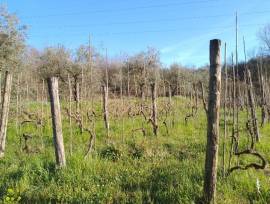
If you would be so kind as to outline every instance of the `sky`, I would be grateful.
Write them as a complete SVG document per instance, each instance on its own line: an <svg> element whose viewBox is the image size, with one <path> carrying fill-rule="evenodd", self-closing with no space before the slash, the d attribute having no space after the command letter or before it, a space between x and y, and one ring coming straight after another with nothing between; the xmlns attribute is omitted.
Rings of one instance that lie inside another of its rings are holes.
<svg viewBox="0 0 270 204"><path fill-rule="evenodd" d="M227 42L227 53L231 53L235 52L236 42L235 21L236 11L238 15L238 41L239 59L243 60L243 37L245 38L248 57L252 57L258 48L259 43L258 36L258 31L265 25L270 22L270 0L135 0L61 0L2 0L0 2L6 4L10 12L16 13L22 24L28 25L27 38L27 44L41 50L46 47L62 44L71 49L75 49L82 44L88 44L89 36L92 45L98 49L101 53L105 53L106 48L110 57L117 57L125 55L131 55L147 49L147 47L153 47L160 51L161 62L167 66L175 62L188 66L198 67L209 63L209 40L216 38L221 39L224 48L224 42Z"/></svg>

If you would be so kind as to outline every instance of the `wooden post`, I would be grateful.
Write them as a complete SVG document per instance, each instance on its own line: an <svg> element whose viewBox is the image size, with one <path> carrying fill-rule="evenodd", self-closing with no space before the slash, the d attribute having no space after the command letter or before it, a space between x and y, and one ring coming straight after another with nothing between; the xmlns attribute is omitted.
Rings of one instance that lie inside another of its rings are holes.
<svg viewBox="0 0 270 204"><path fill-rule="evenodd" d="M137 96L138 98L138 94L137 83L135 74L133 74L134 88L136 98Z"/></svg>
<svg viewBox="0 0 270 204"><path fill-rule="evenodd" d="M192 86L194 86L195 94L195 114L197 114L198 110L198 91L197 84L193 83L195 84Z"/></svg>
<svg viewBox="0 0 270 204"><path fill-rule="evenodd" d="M248 93L249 103L250 109L252 122L253 136L255 136L255 139L258 143L260 140L260 136L259 131L257 118L256 113L256 108L254 98L253 91L253 87L251 75L249 68L247 71Z"/></svg>
<svg viewBox="0 0 270 204"><path fill-rule="evenodd" d="M151 86L152 106L152 120L153 132L156 137L157 135L158 128L157 119L157 110L156 95L156 83L152 83Z"/></svg>
<svg viewBox="0 0 270 204"><path fill-rule="evenodd" d="M208 110L207 109L207 105L205 99L204 87L202 82L201 81L199 82L200 84L202 95L202 97L203 107L207 115Z"/></svg>
<svg viewBox="0 0 270 204"><path fill-rule="evenodd" d="M42 81L42 86L41 101L41 137L42 141L41 139L42 145L42 150L44 147L43 137L44 135L44 125L45 121L43 120L44 118L44 100L45 96L44 98L45 90L45 82L43 78Z"/></svg>
<svg viewBox="0 0 270 204"><path fill-rule="evenodd" d="M257 70L259 77L258 75L261 91L260 89L261 93L261 104L260 102L261 108L261 127L263 127L267 121L267 113L266 113L267 111L265 95L266 91L265 90L265 86L263 72L263 66L262 57L260 57L260 65L258 65L258 72Z"/></svg>
<svg viewBox="0 0 270 204"><path fill-rule="evenodd" d="M248 87L246 86L247 84L247 61L246 48L245 39L243 36L243 40L244 54L244 78L245 90L244 88L245 94L245 98L246 112L247 120L249 120L249 108L248 103L249 105L248 94Z"/></svg>
<svg viewBox="0 0 270 204"><path fill-rule="evenodd" d="M70 76L68 73L68 79L69 95L69 114L70 112L69 117L69 129L70 143L69 147L70 153L72 156L73 144L73 138L72 123L71 112L72 114L72 88Z"/></svg>
<svg viewBox="0 0 270 204"><path fill-rule="evenodd" d="M103 100L103 115L105 127L107 132L106 131L107 137L108 139L109 135L109 119L108 104L108 89L106 85L104 85L102 86Z"/></svg>
<svg viewBox="0 0 270 204"><path fill-rule="evenodd" d="M84 69L82 65L81 68L81 78L82 76L81 81L81 100L82 102L85 98L85 92L84 88L85 84L84 79Z"/></svg>
<svg viewBox="0 0 270 204"><path fill-rule="evenodd" d="M171 106L172 102L172 92L171 85L170 83L168 87L169 89L169 103Z"/></svg>
<svg viewBox="0 0 270 204"><path fill-rule="evenodd" d="M0 33L0 46L2 46L4 42L8 39L9 35L2 33ZM2 78L2 74L0 71L0 104L2 101L2 97L1 92L2 94L2 88L1 83L2 81L1 76Z"/></svg>
<svg viewBox="0 0 270 204"><path fill-rule="evenodd" d="M19 136L19 97L20 85L19 81L20 83L19 75L18 75L16 87L16 135Z"/></svg>
<svg viewBox="0 0 270 204"><path fill-rule="evenodd" d="M217 175L218 148L219 138L219 119L220 103L221 81L221 59L220 55L221 55L220 51L221 41L216 39L210 41L210 66L209 91L207 119L208 123L207 132L207 141L206 152L205 167L204 190L204 198L205 202L209 204L211 203L215 203L215 198Z"/></svg>
<svg viewBox="0 0 270 204"><path fill-rule="evenodd" d="M12 75L7 71L6 70L5 81L4 90L3 94L2 103L2 108L0 130L0 158L4 157L5 148L6 136L7 127L9 110L10 101L12 82Z"/></svg>
<svg viewBox="0 0 270 204"><path fill-rule="evenodd" d="M39 100L39 82L37 79L36 84L36 102L40 101Z"/></svg>
<svg viewBox="0 0 270 204"><path fill-rule="evenodd" d="M120 92L121 104L122 108L121 106L122 112L121 116L122 120L122 126L121 131L122 129L121 133L122 141L124 141L124 110L123 112L124 105L123 90L123 71L121 66L120 71L120 80L121 78L120 83Z"/></svg>
<svg viewBox="0 0 270 204"><path fill-rule="evenodd" d="M163 97L166 97L166 81L164 77L164 73L162 71L163 85Z"/></svg>
<svg viewBox="0 0 270 204"><path fill-rule="evenodd" d="M128 94L127 92L128 98L130 98L130 71L129 62L127 62L127 70L128 68L127 72L128 70L127 77L127 90Z"/></svg>
<svg viewBox="0 0 270 204"><path fill-rule="evenodd" d="M60 107L60 103L58 89L58 78L56 77L50 77L52 78L48 78L48 87L50 99L51 109L52 120L53 130L53 135L55 148L56 162L59 167L64 167L66 164L63 139L62 129L61 112Z"/></svg>
<svg viewBox="0 0 270 204"><path fill-rule="evenodd" d="M229 160L228 169L232 168L231 167L231 163L233 154L237 151L237 144L235 144L235 142L237 143L237 139L235 138L236 128L236 72L234 62L234 56L233 54L231 55L232 61L232 75L233 75L231 91L232 97L232 132L230 148Z"/></svg>
<svg viewBox="0 0 270 204"><path fill-rule="evenodd" d="M222 159L223 177L225 177L225 161L226 147L227 131L227 86L228 82L227 71L227 46L225 42L225 49L224 58L225 64L224 62L225 79L224 96L224 131L223 146Z"/></svg>
<svg viewBox="0 0 270 204"><path fill-rule="evenodd" d="M75 81L75 94L76 108L76 112L79 113L80 109L80 86L77 78Z"/></svg>
<svg viewBox="0 0 270 204"><path fill-rule="evenodd" d="M144 101L145 97L144 90L144 83L141 83L139 84L140 88L140 93L141 101Z"/></svg>

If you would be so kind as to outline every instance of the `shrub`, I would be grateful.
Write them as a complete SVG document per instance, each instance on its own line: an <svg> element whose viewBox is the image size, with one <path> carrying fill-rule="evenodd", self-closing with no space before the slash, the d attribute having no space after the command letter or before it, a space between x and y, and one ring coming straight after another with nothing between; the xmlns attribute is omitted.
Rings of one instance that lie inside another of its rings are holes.
<svg viewBox="0 0 270 204"><path fill-rule="evenodd" d="M107 145L109 146L105 146L100 152L100 156L101 158L110 160L115 162L115 161L119 160L119 159L121 156L121 152L113 145Z"/></svg>

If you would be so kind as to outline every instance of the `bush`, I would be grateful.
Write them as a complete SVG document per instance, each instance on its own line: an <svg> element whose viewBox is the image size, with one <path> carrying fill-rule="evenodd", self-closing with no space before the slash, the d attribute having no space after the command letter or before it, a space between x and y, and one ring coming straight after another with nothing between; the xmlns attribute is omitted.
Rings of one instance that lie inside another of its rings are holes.
<svg viewBox="0 0 270 204"><path fill-rule="evenodd" d="M119 159L121 156L121 152L113 145L109 145L105 147L100 151L100 156L101 158L110 160L115 162L115 161L119 160Z"/></svg>

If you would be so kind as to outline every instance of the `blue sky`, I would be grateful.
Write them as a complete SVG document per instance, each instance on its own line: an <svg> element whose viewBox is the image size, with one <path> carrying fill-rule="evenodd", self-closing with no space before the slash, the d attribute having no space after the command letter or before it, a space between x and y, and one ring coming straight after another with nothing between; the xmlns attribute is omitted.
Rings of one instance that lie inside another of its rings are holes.
<svg viewBox="0 0 270 204"><path fill-rule="evenodd" d="M243 58L242 49L243 51L242 39L245 35L248 53L251 57L258 46L258 39L257 35L258 31L264 25L270 22L270 0L166 0L117 0L113 1L105 0L46 0L41 1L37 0L5 0L0 2L7 4L10 11L16 13L24 24L29 26L27 43L32 46L41 49L47 46L52 46L60 43L72 49L88 42L88 36L91 35L92 44L103 52L107 47L108 53L111 57L122 55L124 53L131 55L137 52L144 50L149 46L154 47L160 51L161 59L164 64L169 64L174 62L178 62L184 65L196 66L200 66L208 63L208 54L209 40L215 38L220 39L228 44L228 52L234 52L235 48L235 13L237 10L239 17L239 59Z"/></svg>

